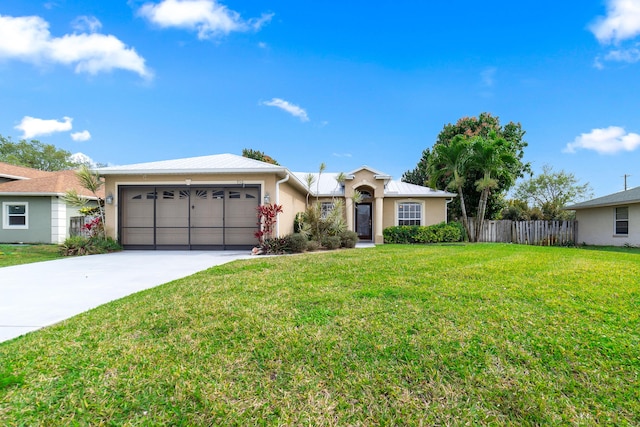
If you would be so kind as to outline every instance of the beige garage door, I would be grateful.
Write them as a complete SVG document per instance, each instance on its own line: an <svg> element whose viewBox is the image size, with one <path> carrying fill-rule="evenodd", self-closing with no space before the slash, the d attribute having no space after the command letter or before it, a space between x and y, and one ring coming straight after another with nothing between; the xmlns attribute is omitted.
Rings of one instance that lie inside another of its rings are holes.
<svg viewBox="0 0 640 427"><path fill-rule="evenodd" d="M259 201L260 187L256 186L236 187L232 186L190 187L138 187L122 186L120 190L119 201L120 223L119 231L120 241L126 249L222 249L249 248L257 243L254 233L258 230L256 212Z"/></svg>

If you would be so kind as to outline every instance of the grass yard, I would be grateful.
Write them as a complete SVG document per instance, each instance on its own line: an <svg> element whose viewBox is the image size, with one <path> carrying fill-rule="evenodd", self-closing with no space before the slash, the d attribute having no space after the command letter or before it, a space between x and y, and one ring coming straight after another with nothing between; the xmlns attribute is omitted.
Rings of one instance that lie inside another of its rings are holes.
<svg viewBox="0 0 640 427"><path fill-rule="evenodd" d="M10 245L0 244L0 267L44 261L60 258L62 256L59 252L59 246L55 245Z"/></svg>
<svg viewBox="0 0 640 427"><path fill-rule="evenodd" d="M104 306L47 329L0 345L0 425L185 425L640 425L640 254L566 248L479 244L442 246L381 246L376 248L282 257L261 257L220 266Z"/></svg>

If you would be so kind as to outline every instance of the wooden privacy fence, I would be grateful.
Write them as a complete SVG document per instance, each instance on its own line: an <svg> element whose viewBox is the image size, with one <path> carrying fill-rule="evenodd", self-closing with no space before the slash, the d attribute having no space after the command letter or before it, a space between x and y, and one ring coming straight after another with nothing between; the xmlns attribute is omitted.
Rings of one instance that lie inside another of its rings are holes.
<svg viewBox="0 0 640 427"><path fill-rule="evenodd" d="M561 245L569 245L575 243L577 228L577 221L559 221L561 220L547 221L542 220L530 221L492 220L485 220L479 241L486 242L516 243L520 244L548 246ZM476 223L476 219L470 219L470 227L472 232L475 232Z"/></svg>

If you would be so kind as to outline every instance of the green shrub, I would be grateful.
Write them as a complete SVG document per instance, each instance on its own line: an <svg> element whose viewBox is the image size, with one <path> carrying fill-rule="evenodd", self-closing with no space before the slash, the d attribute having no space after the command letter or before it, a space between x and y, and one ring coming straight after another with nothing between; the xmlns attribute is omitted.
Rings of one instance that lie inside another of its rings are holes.
<svg viewBox="0 0 640 427"><path fill-rule="evenodd" d="M286 237L288 241L288 248L291 253L299 253L303 252L307 249L308 241L307 237L302 234L298 233L294 233Z"/></svg>
<svg viewBox="0 0 640 427"><path fill-rule="evenodd" d="M326 236L322 241L322 246L323 246L327 249L332 250L337 249L341 247L341 240L340 236Z"/></svg>
<svg viewBox="0 0 640 427"><path fill-rule="evenodd" d="M285 236L281 238L266 238L261 245L261 248L264 254L272 254L270 255L279 254L283 254L288 252L288 248L289 242Z"/></svg>
<svg viewBox="0 0 640 427"><path fill-rule="evenodd" d="M77 236L73 236L66 239L64 243L60 247L60 253L65 256L72 256L108 253L118 251L122 249L120 245L116 241L111 238Z"/></svg>
<svg viewBox="0 0 640 427"><path fill-rule="evenodd" d="M389 227L383 230L384 243L408 244L417 243L431 243L454 242L462 241L464 236L462 225L456 222L444 223L428 226L399 226Z"/></svg>
<svg viewBox="0 0 640 427"><path fill-rule="evenodd" d="M314 240L311 240L307 242L307 251L311 251L311 252L319 250L321 246L319 242Z"/></svg>
<svg viewBox="0 0 640 427"><path fill-rule="evenodd" d="M348 231L343 231L340 235L341 243L341 247L348 248L355 248L356 245L358 241L358 236L356 232L354 231L350 231L346 230Z"/></svg>

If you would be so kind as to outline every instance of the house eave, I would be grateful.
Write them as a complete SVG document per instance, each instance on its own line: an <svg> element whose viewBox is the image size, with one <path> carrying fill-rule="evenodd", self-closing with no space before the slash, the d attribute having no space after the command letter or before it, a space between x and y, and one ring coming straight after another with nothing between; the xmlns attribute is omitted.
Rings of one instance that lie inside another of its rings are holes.
<svg viewBox="0 0 640 427"><path fill-rule="evenodd" d="M66 193L54 192L0 192L0 197L50 197L54 196L59 197L64 197ZM89 200L97 200L98 198L94 196L88 196L80 195L81 198Z"/></svg>

